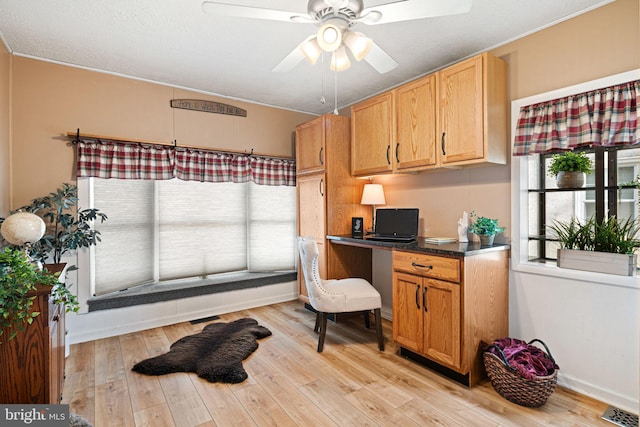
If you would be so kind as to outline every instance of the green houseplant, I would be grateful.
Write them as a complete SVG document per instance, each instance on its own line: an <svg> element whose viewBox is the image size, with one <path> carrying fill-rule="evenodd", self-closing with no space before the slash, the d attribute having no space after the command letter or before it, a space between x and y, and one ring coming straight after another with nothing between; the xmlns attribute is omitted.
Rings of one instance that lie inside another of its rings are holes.
<svg viewBox="0 0 640 427"><path fill-rule="evenodd" d="M95 230L91 226L91 222L99 218L101 222L107 220L107 215L96 209L77 209L78 199L77 186L64 182L60 188L46 196L33 199L30 204L17 209L36 214L42 217L48 227L42 239L32 245L30 252L30 257L43 263L50 262L56 264L60 263L63 255L69 251L84 247L95 245L100 241L100 232ZM78 269L74 266L70 266L69 271Z"/></svg>
<svg viewBox="0 0 640 427"><path fill-rule="evenodd" d="M635 274L636 256L634 252L640 247L640 240L638 236L640 229L638 221L632 218L621 219L611 216L599 222L594 216L583 222L574 217L565 222L555 221L548 227L555 235L560 245L558 252L558 267L575 268L591 271L605 272L615 274L631 275ZM583 260L577 263L572 260L577 257Z"/></svg>
<svg viewBox="0 0 640 427"><path fill-rule="evenodd" d="M547 171L550 176L556 177L556 183L559 188L571 188L582 187L584 184L584 174L592 174L593 163L589 157L583 152L568 151L563 153L553 155Z"/></svg>
<svg viewBox="0 0 640 427"><path fill-rule="evenodd" d="M478 235L483 246L484 245L492 245L496 234L504 231L504 228L498 226L498 220L482 216L477 216L476 212L471 212L470 218L476 218L469 227L469 232Z"/></svg>
<svg viewBox="0 0 640 427"><path fill-rule="evenodd" d="M13 339L20 331L24 331L26 325L31 324L40 313L31 311L37 285L51 286L51 296L54 303L64 303L66 312L78 312L79 306L76 298L58 279L59 273L50 273L47 269L41 270L32 263L24 252L13 248L6 247L0 253L0 339L5 332L9 333L9 340Z"/></svg>

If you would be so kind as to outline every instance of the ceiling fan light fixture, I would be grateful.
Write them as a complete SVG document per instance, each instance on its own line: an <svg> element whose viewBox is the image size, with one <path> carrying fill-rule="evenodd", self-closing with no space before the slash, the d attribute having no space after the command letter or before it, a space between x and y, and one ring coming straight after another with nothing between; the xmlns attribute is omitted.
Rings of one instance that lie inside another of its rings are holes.
<svg viewBox="0 0 640 427"><path fill-rule="evenodd" d="M356 60L360 61L366 57L371 49L373 43L371 39L367 37L362 33L358 32L346 31L344 37L344 43L350 50Z"/></svg>
<svg viewBox="0 0 640 427"><path fill-rule="evenodd" d="M337 25L336 22L328 22L321 26L317 33L317 41L320 46L324 51L331 52L335 51L342 43L343 32L344 30L342 25Z"/></svg>
<svg viewBox="0 0 640 427"><path fill-rule="evenodd" d="M330 66L331 71L338 71L338 72L347 70L351 65L351 63L349 59L344 45L342 45L332 53L332 56Z"/></svg>
<svg viewBox="0 0 640 427"><path fill-rule="evenodd" d="M318 42L316 37L312 37L312 38L301 44L300 47L306 59L313 65L315 65L318 59L322 53L322 50Z"/></svg>

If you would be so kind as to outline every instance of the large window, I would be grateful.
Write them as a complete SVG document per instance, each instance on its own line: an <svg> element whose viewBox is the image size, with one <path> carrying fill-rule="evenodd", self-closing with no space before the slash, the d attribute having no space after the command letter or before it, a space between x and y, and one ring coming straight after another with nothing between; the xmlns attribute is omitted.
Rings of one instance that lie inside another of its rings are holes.
<svg viewBox="0 0 640 427"><path fill-rule="evenodd" d="M593 217L600 218L612 215L622 218L638 218L638 191L634 186L624 185L636 179L640 172L640 149L637 143L639 130L635 127L637 111L639 69L638 69L519 99L512 101L511 120L511 133L514 139L511 175L512 199L512 250L514 270L554 276L559 273L554 268L558 244L551 239L553 235L547 227L555 219L562 221L574 217L583 220ZM553 151L583 150L593 159L596 171L587 177L584 189L558 189L553 177L548 176L547 170ZM571 270L561 272L563 277L574 276L583 280L587 276ZM625 93L618 103L610 104L602 101ZM627 283L626 278L610 278L619 283ZM597 103L596 94L602 95Z"/></svg>
<svg viewBox="0 0 640 427"><path fill-rule="evenodd" d="M89 185L93 205L108 215L108 221L94 226L101 232L102 242L94 248L91 258L93 265L94 294L99 295L140 284L157 283L178 279L199 278L214 274L243 271L282 271L295 269L295 207L295 187L258 185L254 183L205 183L173 179L162 181L89 178Z"/></svg>
<svg viewBox="0 0 640 427"><path fill-rule="evenodd" d="M556 221L566 222L574 217L583 222L594 216L599 219L614 216L620 219L638 219L638 192L632 184L640 172L640 148L599 148L585 150L595 166L593 173L588 175L585 186L581 188L558 189L554 178L546 174L552 154L541 154L528 156L528 225L528 260L539 261L555 260L559 244L550 237L547 226Z"/></svg>

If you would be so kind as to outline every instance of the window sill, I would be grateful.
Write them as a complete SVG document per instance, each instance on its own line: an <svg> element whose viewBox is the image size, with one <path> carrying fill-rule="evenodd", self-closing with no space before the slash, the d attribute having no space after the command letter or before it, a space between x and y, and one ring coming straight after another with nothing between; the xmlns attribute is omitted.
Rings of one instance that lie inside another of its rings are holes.
<svg viewBox="0 0 640 427"><path fill-rule="evenodd" d="M88 308L89 312L153 303L217 293L257 287L297 280L297 271L274 273L256 273L244 272L214 276L203 279L189 280L180 280L159 284L152 284L142 285L104 295L88 298Z"/></svg>
<svg viewBox="0 0 640 427"><path fill-rule="evenodd" d="M634 276L620 276L612 274L597 273L585 271L561 268L552 263L546 263L524 262L525 263L514 264L512 268L514 272L542 275L571 280L596 283L602 285L627 288L640 290L640 278L638 275Z"/></svg>

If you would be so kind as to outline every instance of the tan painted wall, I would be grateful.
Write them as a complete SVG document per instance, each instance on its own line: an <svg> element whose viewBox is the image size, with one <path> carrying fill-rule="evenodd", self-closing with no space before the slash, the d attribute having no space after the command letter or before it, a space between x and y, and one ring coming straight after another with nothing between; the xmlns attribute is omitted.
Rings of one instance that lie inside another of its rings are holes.
<svg viewBox="0 0 640 427"><path fill-rule="evenodd" d="M0 42L0 217L6 217L10 210L10 169L9 167L10 149L10 65L11 61L10 56L3 43Z"/></svg>
<svg viewBox="0 0 640 427"><path fill-rule="evenodd" d="M63 182L74 181L74 149L67 144L66 132L80 128L81 132L108 136L166 142L176 141L180 145L247 151L286 156L293 155L293 132L296 125L311 119L310 115L200 94L166 86L14 56L12 63L13 79L12 122L13 126L12 145L12 208L26 204L33 198L54 190ZM170 100L176 98L206 99L230 104L248 110L246 118L170 108Z"/></svg>
<svg viewBox="0 0 640 427"><path fill-rule="evenodd" d="M640 67L639 0L619 0L608 5L495 49L491 52L508 62L509 90L511 100L521 98ZM469 211L474 210L481 215L498 218L500 224L507 227L505 235L510 237L510 165L464 170L442 171L406 176L386 176L375 179L384 185L389 207L418 207L421 211L420 232L425 235L440 235L457 236L457 220L464 210Z"/></svg>

